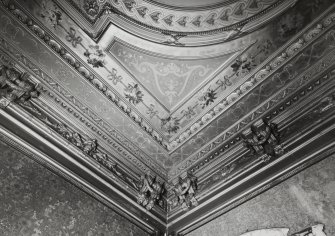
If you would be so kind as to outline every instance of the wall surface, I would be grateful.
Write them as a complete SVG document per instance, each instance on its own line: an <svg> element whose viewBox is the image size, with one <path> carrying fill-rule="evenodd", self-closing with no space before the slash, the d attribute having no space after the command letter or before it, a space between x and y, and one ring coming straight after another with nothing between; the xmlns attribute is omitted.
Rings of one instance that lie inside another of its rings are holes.
<svg viewBox="0 0 335 236"><path fill-rule="evenodd" d="M190 236L238 236L245 232L258 229L278 227L290 228L289 235L296 232L318 223L322 223L326 225L326 230L327 236L335 236L335 154L301 172L282 183L238 207L212 221L187 235Z"/></svg>
<svg viewBox="0 0 335 236"><path fill-rule="evenodd" d="M117 236L141 236L147 234L137 227L102 204L63 179L0 141L0 235L3 236L50 236L69 236L67 235L88 236Z"/></svg>

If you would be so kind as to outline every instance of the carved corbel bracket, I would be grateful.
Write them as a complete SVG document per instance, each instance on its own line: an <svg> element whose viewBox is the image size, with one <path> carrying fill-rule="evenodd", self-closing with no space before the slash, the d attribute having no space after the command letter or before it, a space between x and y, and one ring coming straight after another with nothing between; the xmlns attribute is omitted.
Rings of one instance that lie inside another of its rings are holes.
<svg viewBox="0 0 335 236"><path fill-rule="evenodd" d="M269 123L264 120L260 120L254 124L247 130L243 132L242 137L244 141L244 145L249 149L252 155L262 155L261 159L265 162L269 161L273 157L275 157L283 153L284 151L280 143L280 134L276 123Z"/></svg>
<svg viewBox="0 0 335 236"><path fill-rule="evenodd" d="M19 72L16 68L3 65L0 65L0 108L4 108L8 106L12 102L16 102L21 105L25 107L30 107L32 106L29 100L32 98L36 98L39 96L39 92L37 90L37 85L30 81L28 73L23 73Z"/></svg>
<svg viewBox="0 0 335 236"><path fill-rule="evenodd" d="M172 205L172 207L176 207L178 205L182 207L185 210L189 209L192 206L197 206L198 202L195 196L198 189L197 182L197 177L188 172L186 177L184 178L180 177L178 178L178 182L174 185L172 189L173 191L173 197L171 201L170 200L170 205Z"/></svg>
<svg viewBox="0 0 335 236"><path fill-rule="evenodd" d="M138 186L139 191L137 197L137 201L140 205L144 206L147 210L151 210L154 206L156 204L163 206L163 202L162 197L164 190L164 185L158 182L156 177L152 177L149 173L145 173L147 174L141 176L141 179L138 185Z"/></svg>

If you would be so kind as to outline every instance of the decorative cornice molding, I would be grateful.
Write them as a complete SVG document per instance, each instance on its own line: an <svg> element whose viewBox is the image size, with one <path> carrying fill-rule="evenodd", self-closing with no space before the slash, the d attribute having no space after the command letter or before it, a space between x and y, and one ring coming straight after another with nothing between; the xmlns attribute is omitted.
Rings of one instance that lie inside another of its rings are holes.
<svg viewBox="0 0 335 236"><path fill-rule="evenodd" d="M320 20L323 22L317 23L313 22L310 28L303 36L299 35L293 41L293 43L286 45L285 50L281 49L276 56L263 63L256 72L250 75L246 82L235 91L232 95L230 102L234 103L239 95L250 90L249 86L252 86L260 81L264 81L274 76L276 71L300 52L311 44L314 40L322 35L334 25L335 19L335 13L329 11L333 11L334 7L327 11L328 16ZM175 167L169 173L170 178L179 174L184 171L198 160L214 150L224 142L236 134L236 133L278 102L278 100L273 98L271 102L267 101L259 108L253 112L237 124L216 138L210 143ZM303 79L290 85L297 88L296 84L302 85L314 76L332 65L332 57L328 58L323 62L317 63L313 70L309 70L309 73L304 72L304 76L299 76L300 80ZM219 114L223 113L223 108L226 112L226 104L230 106L229 101L225 100L219 104L211 111L205 115L211 118L206 121L207 125L214 119L211 114L216 114L215 111L219 110ZM195 125L197 124L196 132L199 132L202 123L204 122L200 119ZM238 136L235 140L230 141L234 144L240 140ZM277 97L287 96L288 92L284 94ZM229 143L226 149L231 146Z"/></svg>
<svg viewBox="0 0 335 236"><path fill-rule="evenodd" d="M30 75L27 73L21 73L14 67L8 67L4 65L0 65L0 85L1 92L5 92L4 97L0 97L8 100L7 108L10 102L14 102L30 113L64 138L70 143L80 149L85 154L99 163L111 172L118 178L122 179L126 183L132 188L139 191L137 181L120 170L116 163L114 163L109 155L103 151L98 150L98 143L96 139L92 139L88 137L85 137L67 126L64 123L57 121L55 117L51 117L50 114L41 111L30 99L33 98L38 98L39 94L38 90L41 90L40 84L38 87L29 80Z"/></svg>
<svg viewBox="0 0 335 236"><path fill-rule="evenodd" d="M34 73L34 75L41 79L41 81L46 82L48 86L46 87L41 85L40 90L47 95L53 99L63 108L75 118L89 127L100 136L105 139L106 139L113 149L123 157L125 157L135 164L139 168L141 169L143 173L150 171L145 164L144 164L131 154L129 154L127 149L131 149L129 151L142 158L143 161L154 171L159 170L159 175L165 177L164 173L164 169L160 167L155 163L149 157L136 147L132 145L130 141L126 142L122 135L118 134L114 129L97 117L94 113L68 92L57 83L32 62L18 51L6 41L0 38L0 45L5 51L10 52L14 58ZM75 107L85 114L89 116L93 121L93 122L85 120L88 119L81 114L77 112L69 106L68 107L67 103L68 102L72 103ZM94 126L96 125L104 130L107 130L109 135L112 135L113 139L109 138ZM62 95L66 100L67 102L65 102L57 95L56 96L49 91L49 87L57 94ZM124 145L126 145L126 149L119 144L120 141ZM112 139L118 140L118 142L116 142ZM4 53L2 57L5 55Z"/></svg>
<svg viewBox="0 0 335 236"><path fill-rule="evenodd" d="M321 148L315 152L310 154L291 166L287 169L280 172L265 181L254 187L250 189L238 197L231 200L220 207L214 210L212 214L207 214L205 218L200 216L196 221L184 226L177 231L181 234L179 235L184 235L200 227L210 221L229 211L247 201L269 189L289 178L301 171L330 155L335 153L334 143L331 143ZM329 127L329 130L335 128L333 127Z"/></svg>
<svg viewBox="0 0 335 236"><path fill-rule="evenodd" d="M244 83L231 93L199 119L178 137L170 142L168 148L170 153L172 153L180 147L197 133L201 131L203 127L211 123L215 119L219 117L224 112L228 110L231 105L235 103L242 97L263 81L266 80L276 72L276 71L313 42L315 38L320 36L324 32L332 26L335 19L335 13L332 13L319 23L313 23L314 25L302 36L300 35L284 46L273 56L268 59L252 73L248 75Z"/></svg>
<svg viewBox="0 0 335 236"><path fill-rule="evenodd" d="M251 122L257 118L264 114L266 120L272 119L278 115L282 113L288 108L299 102L301 98L308 94L319 86L324 84L328 80L332 78L330 74L323 75L323 69L326 71L333 67L332 61L335 57L335 53L333 50L324 61L320 61L317 65L313 67L300 76L298 78L295 82L291 84L267 101L255 111L250 115L254 117ZM208 151L209 156L205 154L204 153L204 157L208 156L200 162L196 162L195 161L196 165L192 164L189 165L191 173L195 173L209 165L215 160L219 158L236 145L238 144L241 139L239 133L232 133L232 138L228 137L226 141L222 145L218 147ZM290 96L294 94L298 88L304 85L315 78L314 76L319 77L321 74L323 77L314 81L313 80L311 84L307 84L307 87L297 95L294 96L277 108L269 113L269 111L281 101L285 98Z"/></svg>
<svg viewBox="0 0 335 236"><path fill-rule="evenodd" d="M143 129L161 145L169 150L171 154L204 127L224 112L233 104L244 94L251 90L251 88L263 81L279 67L295 55L307 45L311 42L314 37L319 34L332 23L332 18L329 16L330 21L328 25L326 19L324 22L324 26L320 24L314 28L309 30L305 37L297 40L287 47L286 51L280 52L283 54L272 59L272 61L268 61L267 64L264 63L257 72L249 76L245 83L227 97L191 126L188 130L183 133L176 139L168 144L162 138L159 134L150 127L140 116L136 111L132 111L132 109L112 92L108 88L100 79L89 73L89 70L75 60L73 55L71 55L63 48L46 34L40 27L35 24L29 27L35 29L34 32L48 44L52 41L51 47L65 59L68 60L69 64L82 74L106 96L120 108L125 114L133 119ZM29 26L29 22L32 24L26 17L22 17L22 13L17 13L14 5L9 6L11 10L21 21Z"/></svg>
<svg viewBox="0 0 335 236"><path fill-rule="evenodd" d="M124 114L129 117L144 131L155 141L159 144L159 146L165 150L167 149L167 144L163 140L160 134L156 131L144 120L140 116L136 109L132 109L130 105L122 98L116 95L116 92L109 86L105 85L105 82L94 73L92 73L90 68L86 65L81 62L70 52L49 33L48 33L14 4L10 4L5 8L11 13L35 35L41 39L49 48L62 58L63 58L68 65L75 70L88 81L109 100L115 104L119 109ZM117 70L113 69L114 74L111 75L117 78Z"/></svg>
<svg viewBox="0 0 335 236"><path fill-rule="evenodd" d="M147 209L147 210L151 210L155 205L160 205L158 206L162 207L166 206L162 197L164 190L164 184L160 183L156 178L151 176L150 173L145 173L147 174L142 175L138 185L138 188L137 203L141 205Z"/></svg>
<svg viewBox="0 0 335 236"><path fill-rule="evenodd" d="M287 101L283 101L283 105L294 106L293 103L297 103L300 98L308 96L308 99L301 103L296 107L299 112L290 110L298 116L289 116L284 112L282 105L272 112L277 115L279 109L282 117L286 117L290 120L276 119L281 121L281 145L285 150L285 156L294 155L298 158L306 154L304 150L300 155L293 153L303 147L308 148L309 144L305 144L305 142L309 143L331 130L330 138L334 131L334 126L328 127L333 122L335 102L335 96L334 92L335 84L332 80L335 74L335 69L325 76L314 81L303 89L299 91ZM256 156L245 153L235 158L232 162L228 160L224 165L220 164L220 168L214 168L211 174L204 179L200 175L201 181L199 184L199 192L198 194L199 206L204 207L204 198L208 204L209 199L216 199L216 195L224 189L233 185L237 187L235 183L241 176L248 176L254 173L260 173L259 170L260 167L270 166L277 162L277 159L283 159L278 155L268 160L265 155L261 153ZM178 213L180 216L182 209L173 209L169 214L171 218ZM321 133L319 129L325 129ZM288 127L283 126L288 123ZM325 143L321 143L321 146ZM248 177L242 177L243 179Z"/></svg>
<svg viewBox="0 0 335 236"><path fill-rule="evenodd" d="M213 186L215 186L222 182L232 178L232 176L237 174L236 170L237 171L242 169L241 165L246 162L251 162L258 158L262 159L266 158L266 155L262 155L262 152L258 155L254 155L255 158L249 157L249 155L244 155L236 158L232 161L228 160L223 162L224 164L213 163L206 166L207 162L203 161L199 163L190 170L197 173L201 166L203 168L202 172L206 170L209 172L208 176L202 178L199 184L200 193L207 192L208 195L207 189L213 189ZM303 89L297 92L287 100L282 102L282 105L271 111L270 114L265 116L264 120L270 120L280 115L285 117L287 116L285 112L288 108L293 108L296 104L296 109L298 109L298 102L307 95L312 96L311 92L316 90L320 87L329 87L333 86L331 82L332 77L329 73L319 79L313 80L310 84L306 85ZM326 102L319 102L323 104L316 104L317 108L311 112L306 111L308 114L317 112L317 110L323 111L324 110L329 109L334 105L332 99L328 96L323 99ZM219 156L222 160L222 155L227 155L227 153L225 152ZM214 168L214 165L220 165L220 168ZM215 171L210 171L213 167ZM292 116L290 116L286 119L288 119ZM295 119L295 117L290 119ZM287 140L284 141L287 143Z"/></svg>
<svg viewBox="0 0 335 236"><path fill-rule="evenodd" d="M179 177L178 181L172 188L172 196L169 197L168 202L169 200L170 209L174 208L177 206L179 206L186 210L191 207L195 207L199 204L196 198L196 193L198 189L198 185L197 187L198 182L197 177L195 177L192 173L188 172L186 177L185 178Z"/></svg>
<svg viewBox="0 0 335 236"><path fill-rule="evenodd" d="M87 184L84 180L79 177L75 175L65 167L56 162L51 158L44 153L42 153L34 147L24 141L7 130L0 127L0 140L17 150L38 163L65 179L69 182L88 194L92 196L99 201L129 220L133 223L147 232L151 234L156 235L154 232L156 231L153 227L142 219L135 219L131 217L123 210L119 208L115 202L111 201L108 196L96 189L92 186Z"/></svg>
<svg viewBox="0 0 335 236"><path fill-rule="evenodd" d="M212 114L221 114L224 110L226 103L229 107L229 102L234 103L241 93L249 91L250 87L261 81L263 81L269 77L278 68L304 48L323 32L333 24L334 18L334 14L328 16L326 20L324 20L322 24L315 26L306 33L303 38L297 39L287 47L285 51L280 52L282 55L276 57L261 66L260 70L250 76L246 82L230 95L227 99L220 103L213 109L192 126L192 128L195 132L188 136L196 134L201 129L197 126L205 125L214 119ZM15 15L33 31L38 36L57 52L73 67L82 74L84 74L88 71L83 66L78 63L74 62L73 56L72 56L60 45L53 40L38 26L29 19L24 17L15 10L15 6L11 5L9 7L13 13ZM176 167L181 171L185 170L185 168L180 169L180 166L187 162L187 166L193 165L195 159L197 160L211 151L221 142L231 137L231 133L229 131L224 134L223 140L221 136L210 144L205 147L192 157L180 164ZM91 76L86 74L91 79L91 83L97 87L107 96L111 95L105 92L106 87L96 78L92 79ZM131 117L137 121L140 121L138 117L132 114L127 107L127 105L117 102L117 105L120 105L122 110ZM187 134L180 136L184 144ZM239 141L239 136L231 143L233 144ZM238 130L242 127L240 123L237 126ZM151 131L148 125L145 129ZM236 126L230 130L235 130ZM175 175L172 171L171 175Z"/></svg>

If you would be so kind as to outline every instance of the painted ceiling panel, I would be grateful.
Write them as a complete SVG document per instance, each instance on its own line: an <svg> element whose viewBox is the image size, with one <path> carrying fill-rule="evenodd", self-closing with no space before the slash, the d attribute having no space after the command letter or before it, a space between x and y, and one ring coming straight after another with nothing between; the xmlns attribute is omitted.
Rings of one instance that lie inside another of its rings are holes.
<svg viewBox="0 0 335 236"><path fill-rule="evenodd" d="M156 54L153 52L144 51L138 48L129 48L132 46L119 42L115 42L109 51L120 61L124 64L127 69L131 71L134 77L138 79L141 84L157 98L158 102L161 103L168 113L172 113L175 109L176 106L183 102L185 97L189 95L192 91L198 88L202 84L208 80L208 77L230 58L236 54L236 52L221 53L222 55L215 58L206 58L192 59L173 57L175 58L169 58L163 55Z"/></svg>

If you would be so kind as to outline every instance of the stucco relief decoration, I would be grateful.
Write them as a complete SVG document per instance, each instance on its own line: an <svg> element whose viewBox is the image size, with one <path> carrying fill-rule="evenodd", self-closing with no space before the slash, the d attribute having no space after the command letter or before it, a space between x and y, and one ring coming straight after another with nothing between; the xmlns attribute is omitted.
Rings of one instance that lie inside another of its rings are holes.
<svg viewBox="0 0 335 236"><path fill-rule="evenodd" d="M95 17L99 12L99 6L97 2L97 0L86 0L84 1L84 5L83 7L87 14L91 16L91 17Z"/></svg>
<svg viewBox="0 0 335 236"><path fill-rule="evenodd" d="M207 107L209 105L214 102L214 101L217 97L216 98L216 93L213 89L209 88L207 90L203 91L199 98L199 105L203 108Z"/></svg>
<svg viewBox="0 0 335 236"><path fill-rule="evenodd" d="M156 204L160 204L158 205L163 206L163 202L162 198L163 190L164 192L163 184L159 183L155 177L150 176L150 173L146 173L146 174L141 176L141 179L138 185L139 193L138 191L137 202L148 210L151 210L154 206Z"/></svg>
<svg viewBox="0 0 335 236"><path fill-rule="evenodd" d="M19 72L15 68L2 65L0 67L0 100L3 107L10 102L14 101L28 107L32 107L31 106L29 99L38 97L39 93L36 88L34 84L28 80L29 76L28 74ZM7 99L7 102L4 101Z"/></svg>
<svg viewBox="0 0 335 236"><path fill-rule="evenodd" d="M188 35L182 34L169 34L162 32L165 36L166 35L170 37L165 41L161 43L169 45L181 46L185 46L185 44L179 42L179 38L180 39Z"/></svg>
<svg viewBox="0 0 335 236"><path fill-rule="evenodd" d="M97 140L88 138L89 139L84 140L79 133L73 131L65 125L61 123L52 122L47 118L45 118L44 121L47 125L51 127L66 139L76 146L88 155L91 155L96 152L97 146Z"/></svg>
<svg viewBox="0 0 335 236"><path fill-rule="evenodd" d="M40 14L41 17L55 29L60 25L61 25L62 19L62 13L60 9L51 1L42 1L41 5L43 10Z"/></svg>
<svg viewBox="0 0 335 236"><path fill-rule="evenodd" d="M128 86L124 89L125 97L125 98L129 100L129 102L130 102L135 105L143 101L143 97L144 95L140 89L138 84L128 84Z"/></svg>
<svg viewBox="0 0 335 236"><path fill-rule="evenodd" d="M87 61L90 64L94 67L96 68L103 67L106 63L104 59L105 55L98 45L90 45L88 50L87 48L83 56L86 56L88 58Z"/></svg>
<svg viewBox="0 0 335 236"><path fill-rule="evenodd" d="M191 173L187 173L187 177L183 179L179 176L178 183L174 185L173 189L172 189L174 193L174 198L171 202L172 207L176 207L177 205L181 206L184 210L186 210L192 206L196 206L198 205L198 201L195 197L197 189L198 189L197 184L197 177L193 176Z"/></svg>
<svg viewBox="0 0 335 236"><path fill-rule="evenodd" d="M276 157L278 155L282 154L284 151L280 144L280 134L277 125L274 123L268 123L263 120L261 120L250 127L247 131L243 133L244 144L250 151L254 155L265 155L265 157L262 156L264 162L269 161L272 157Z"/></svg>
<svg viewBox="0 0 335 236"><path fill-rule="evenodd" d="M179 119L175 117L169 116L169 117L161 119L161 129L169 134L178 132L179 126Z"/></svg>
<svg viewBox="0 0 335 236"><path fill-rule="evenodd" d="M124 17L129 20L137 20L142 26L153 27L157 30L163 33L167 30L176 32L180 31L187 32L187 34L198 33L205 35L214 32L225 32L222 38L225 39L231 38L234 34L236 27L231 27L238 22L240 26L244 26L250 22L257 21L263 14L273 10L280 4L285 4L284 8L294 4L283 1L270 0L262 1L251 0L233 1L228 4L221 4L214 9L207 9L205 4L203 9L195 9L191 11L180 9L171 9L176 7L171 5L169 10L166 6L158 6L157 4L144 1L130 0L108 0L110 1L86 0L83 5L81 1L70 0L71 4L78 8L81 14L93 24L95 24L100 20L98 16L105 10L106 6L113 12L117 11ZM176 40L172 39L171 41L163 41L168 43L172 42L172 45L182 45ZM98 6L95 5L98 1Z"/></svg>
<svg viewBox="0 0 335 236"><path fill-rule="evenodd" d="M54 121L52 121L47 117L43 115L41 118L42 121L71 143L77 147L89 156L105 167L112 172L115 176L124 181L138 191L138 187L134 179L133 179L126 174L122 172L115 162L111 160L110 156L104 152L97 149L98 145L97 140L88 137L84 139L79 133L74 131L64 124Z"/></svg>

